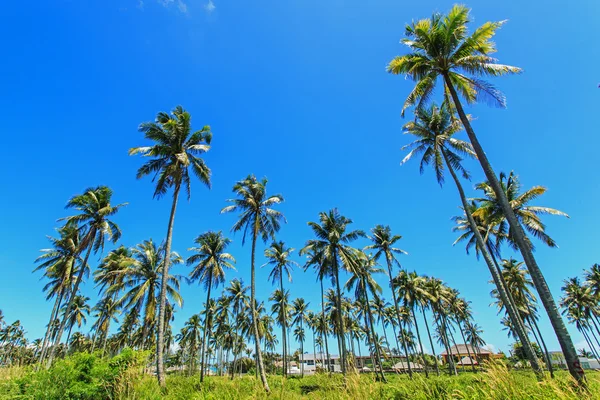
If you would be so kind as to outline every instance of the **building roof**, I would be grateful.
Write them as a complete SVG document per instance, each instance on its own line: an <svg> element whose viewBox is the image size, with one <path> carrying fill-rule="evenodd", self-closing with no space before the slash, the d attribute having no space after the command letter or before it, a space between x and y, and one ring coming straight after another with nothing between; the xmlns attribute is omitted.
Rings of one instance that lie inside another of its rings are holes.
<svg viewBox="0 0 600 400"><path fill-rule="evenodd" d="M304 356L304 360L306 361L315 359L315 354L311 353L305 353ZM316 360L318 361L322 360L326 358L326 355L321 353L316 353ZM339 355L333 354L330 353L329 356L331 360L336 360L340 358Z"/></svg>
<svg viewBox="0 0 600 400"><path fill-rule="evenodd" d="M473 365L477 365L479 364L476 360L472 360L471 357L466 356L457 363L460 365L465 365L469 366Z"/></svg>
<svg viewBox="0 0 600 400"><path fill-rule="evenodd" d="M475 352L473 346L469 345L462 344L458 344L456 345L452 346L451 345L450 350L453 355L467 355L468 353L475 354L491 354L493 353L488 350L483 348L477 347ZM443 355L448 355L448 354L445 350L440 354Z"/></svg>
<svg viewBox="0 0 600 400"><path fill-rule="evenodd" d="M393 369L402 370L406 370L408 369L407 362L405 361L400 361L395 364L394 363ZM420 364L419 363L409 362L411 369L417 370L425 368Z"/></svg>

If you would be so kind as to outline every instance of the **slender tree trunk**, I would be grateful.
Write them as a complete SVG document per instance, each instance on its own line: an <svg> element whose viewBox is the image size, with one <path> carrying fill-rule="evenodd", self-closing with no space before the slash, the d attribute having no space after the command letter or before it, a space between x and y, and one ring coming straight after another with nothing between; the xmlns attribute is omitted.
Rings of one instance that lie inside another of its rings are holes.
<svg viewBox="0 0 600 400"><path fill-rule="evenodd" d="M415 325L417 336L420 348L421 355L423 362L423 366L425 373L426 377L428 377L428 365L427 361L425 357L424 351L421 338L417 320L415 312L415 306L414 302L411 306L411 308L412 314Z"/></svg>
<svg viewBox="0 0 600 400"><path fill-rule="evenodd" d="M157 343L157 359L156 370L158 382L161 387L165 387L166 379L164 369L164 351L165 345L164 341L166 321L165 322L166 312L166 301L168 281L169 272L173 230L176 210L181 184L180 180L175 183L173 199L168 226L165 248L164 262L162 276L159 304L158 328Z"/></svg>
<svg viewBox="0 0 600 400"><path fill-rule="evenodd" d="M80 270L77 276L76 280L69 296L69 301L67 302L67 306L55 339L54 344L50 353L46 368L49 369L55 356L58 345L59 344L67 322L68 317L72 309L74 299L77 294L79 286L82 280L93 246L93 241L97 230L93 229L88 232L88 247L86 255L83 262L80 266Z"/></svg>
<svg viewBox="0 0 600 400"><path fill-rule="evenodd" d="M440 375L438 362L436 354L428 323L426 316L425 309L424 307L421 307L424 321L425 323L426 329L430 344L433 356L435 360L435 367L437 376L439 376Z"/></svg>
<svg viewBox="0 0 600 400"><path fill-rule="evenodd" d="M450 338L451 340L458 353L459 363L463 372L465 371L464 363L463 362L455 339L453 334L451 325L449 324L447 316L444 313L443 317L444 319L444 323L446 327L446 334L447 336L449 332ZM452 348L452 346L449 347Z"/></svg>
<svg viewBox="0 0 600 400"><path fill-rule="evenodd" d="M497 198L509 225L512 234L526 264L541 301L546 310L566 360L569 371L574 378L581 384L585 384L585 374L580 364L574 345L563 321L544 277L533 255L532 249L527 239L524 231L512 208L488 159L462 107L460 100L448 74L443 75L446 86L451 95L458 114L488 181Z"/></svg>
<svg viewBox="0 0 600 400"><path fill-rule="evenodd" d="M370 304L367 287L366 283L363 276L363 287L365 290L365 305L369 321L369 326L367 329L368 338L372 338L373 348L374 346L377 359L377 367L374 364L374 368L377 368L378 368L383 382L387 382L382 366L382 358L373 323L373 317L371 309ZM370 337L368 331L369 327L371 332Z"/></svg>
<svg viewBox="0 0 600 400"><path fill-rule="evenodd" d="M316 360L317 362L316 353L316 344L315 335L316 333L314 329L312 330L313 338L313 359L315 370L315 374L316 372ZM315 325L310 325L313 326Z"/></svg>
<svg viewBox="0 0 600 400"><path fill-rule="evenodd" d="M522 344L527 357L530 361L532 368L538 377L541 378L543 374L536 356L530 343L522 323L519 323L520 319L518 312L513 306L514 305L510 300L506 288L502 283L501 278L495 263L486 246L473 217L471 212L461 183L448 159L446 152L442 148L442 155L457 187L465 213L471 229L476 240L477 245L483 256L489 269L501 299L504 304L510 319Z"/></svg>
<svg viewBox="0 0 600 400"><path fill-rule="evenodd" d="M281 312L283 317L281 321L282 331L282 356L283 376L287 378L287 371L288 367L287 360L287 351L286 330L287 308L285 302L283 287L283 272L280 268L280 290L282 298L282 305L281 303L282 308Z"/></svg>
<svg viewBox="0 0 600 400"><path fill-rule="evenodd" d="M107 324L106 330L103 335L103 341L102 352L102 356L106 355L105 354L106 347L108 338L108 334L110 326L111 321L111 317L109 315L109 318Z"/></svg>
<svg viewBox="0 0 600 400"><path fill-rule="evenodd" d="M331 374L330 358L330 354L328 348L328 344L326 331L327 325L325 319L324 294L324 293L322 278L320 279L321 293L322 316L323 332L323 340L325 347L327 360L326 358L326 367L329 374Z"/></svg>
<svg viewBox="0 0 600 400"><path fill-rule="evenodd" d="M580 331L583 335L594 356L596 359L600 359L600 357L598 354L598 352L594 345L589 336L590 335L586 333L585 329L581 328Z"/></svg>
<svg viewBox="0 0 600 400"><path fill-rule="evenodd" d="M251 261L251 301L252 325L255 343L257 370L260 376L264 389L268 394L270 390L265 371L263 362L262 353L260 348L260 344L258 326L258 317L256 309L256 297L255 293L256 289L255 280L255 255L256 243L258 232L258 216L257 214L254 224L252 240Z"/></svg>
<svg viewBox="0 0 600 400"><path fill-rule="evenodd" d="M471 356L471 353L469 349L469 345L466 340L460 319L456 316L456 321L458 325L458 328L461 334L462 339L465 346L466 347L468 356L471 362L472 372L476 372L475 366L474 361L475 363L475 359Z"/></svg>
<svg viewBox="0 0 600 400"><path fill-rule="evenodd" d="M386 258L389 276L389 282L390 288L392 292L395 310L398 321L400 327L402 327L401 318L397 296L396 291L393 284L393 277L391 260L386 254ZM401 340L407 360L407 366L409 375L412 379L412 370L410 366L409 359L409 354L406 342L404 335L401 335Z"/></svg>
<svg viewBox="0 0 600 400"><path fill-rule="evenodd" d="M451 351L446 333L446 328L441 315L437 315L439 316L433 318L437 326L441 336L441 339L446 351L449 371L448 370L449 375L457 375L456 369L454 365L453 355Z"/></svg>
<svg viewBox="0 0 600 400"><path fill-rule="evenodd" d="M48 343L50 339L50 335L53 327L53 323L57 316L63 296L64 292L64 288L63 287L57 297L52 310L49 323L46 331L41 350L39 360L39 364L37 368L39 371L39 368L42 364L46 354Z"/></svg>
<svg viewBox="0 0 600 400"><path fill-rule="evenodd" d="M341 291L339 281L339 274L338 255L336 250L334 257L334 261L335 279L337 303L338 313L337 311L338 329L339 327L338 335L338 339L340 343L340 353L341 370L343 375L346 376L346 357L345 334L345 330L343 318L342 313L342 306Z"/></svg>
<svg viewBox="0 0 600 400"><path fill-rule="evenodd" d="M550 372L551 378L554 378L554 372L549 352L538 325L532 312L531 308L528 303L527 305L529 313L529 319L533 326L538 336L543 349L547 364L549 372Z"/></svg>
<svg viewBox="0 0 600 400"><path fill-rule="evenodd" d="M205 327L203 331L203 336L201 350L201 363L200 382L203 382L204 378L205 364L205 356L207 343L206 340L207 335L207 331L210 331L210 320L211 322L209 305L210 303L210 297L212 285L212 272L210 272L210 278L209 282L211 282L207 290L207 295L205 309Z"/></svg>

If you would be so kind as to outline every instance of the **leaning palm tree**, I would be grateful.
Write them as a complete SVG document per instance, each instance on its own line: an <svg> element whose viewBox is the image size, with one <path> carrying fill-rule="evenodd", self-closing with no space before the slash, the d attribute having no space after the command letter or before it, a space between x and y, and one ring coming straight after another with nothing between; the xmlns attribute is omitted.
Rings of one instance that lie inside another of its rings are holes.
<svg viewBox="0 0 600 400"><path fill-rule="evenodd" d="M348 227L353 221L339 214L338 209L333 209L326 213L322 211L319 215L319 222L309 222L308 225L312 230L317 239L308 240L301 253L313 252L315 260L320 260L328 269L334 282L336 289L337 326L338 340L340 347L341 370L344 375L346 374L346 350L344 329L341 300L340 268L350 271L358 266L358 251L348 244L360 237L365 236L364 232L359 230L347 231Z"/></svg>
<svg viewBox="0 0 600 400"><path fill-rule="evenodd" d="M233 204L222 209L221 213L240 211L239 219L232 228L233 232L244 231L242 242L244 245L246 234L250 228L252 238L251 259L251 298L250 302L252 314L253 333L255 344L257 371L260 375L264 388L268 393L270 389L266 377L260 346L258 327L258 316L256 308L255 261L256 243L259 235L264 242L274 238L275 233L279 231L281 221L285 221L283 214L271 208L273 205L280 204L285 199L280 195L267 196L266 189L267 179L257 180L256 176L250 175L246 178L236 183L232 189L239 198L227 200Z"/></svg>
<svg viewBox="0 0 600 400"><path fill-rule="evenodd" d="M505 96L491 84L478 78L482 76L496 76L519 73L521 69L508 65L498 64L496 59L490 56L497 50L491 39L504 22L487 22L470 34L468 28L470 10L462 5L455 5L447 15L435 14L430 18L414 22L406 27L407 38L402 40L410 49L412 53L394 58L388 66L388 72L395 74L403 74L417 82L404 104L403 111L414 105L421 106L430 98L437 81L442 78L444 90L444 98L453 105L463 125L492 190L497 196L503 213L513 233L514 238L532 277L540 298L549 316L567 363L571 375L579 382L584 382L583 369L577 367L579 361L573 343L557 308L544 277L535 259L525 233L507 198L482 146L472 127L462 104L461 96L468 104L483 100L501 107L505 107Z"/></svg>
<svg viewBox="0 0 600 400"><path fill-rule="evenodd" d="M421 155L420 170L422 174L425 166L429 164L433 165L438 183L443 186L445 167L449 170L457 188L466 217L467 227L475 240L476 248L483 256L500 296L506 305L510 320L515 328L519 338L524 345L524 350L534 370L538 375L541 371L534 351L529 342L525 329L514 304L510 299L508 293L490 250L489 240L485 240L473 213L472 207L468 202L457 171L466 179L471 178L468 172L462 165L462 155L473 156L474 154L470 145L453 137L462 127L460 121L453 120L452 113L449 106L445 101L439 109L435 104L428 108L418 108L415 112L415 121L407 123L404 127L405 133L415 135L418 139L403 148L412 149L402 162L406 162L415 156Z"/></svg>
<svg viewBox="0 0 600 400"><path fill-rule="evenodd" d="M187 192L189 201L191 183L190 168L200 181L210 188L210 181L211 171L199 156L209 150L212 137L210 126L204 126L201 130L192 132L190 114L178 105L171 113L161 112L157 114L155 122L145 122L140 125L139 130L148 139L155 143L151 146L136 147L129 150L129 155L140 154L151 159L138 169L137 175L138 179L150 174L156 182L154 197L159 198L166 194L169 188L173 188L173 198L167 230L165 249L166 255L171 253L174 219L180 190L183 184ZM157 355L157 376L159 384L164 387L165 383L164 364L164 335L166 320L166 312L167 280L170 264L167 256L165 264L159 304Z"/></svg>
<svg viewBox="0 0 600 400"><path fill-rule="evenodd" d="M389 226L378 225L371 230L371 235L369 238L373 244L366 247L367 250L376 250L374 257L376 261L383 256L385 256L388 272L389 285L393 295L394 304L396 316L399 325L402 326L400 322L401 319L399 305L396 290L393 283L393 276L392 265L395 264L401 267L395 255L396 254L407 254L405 251L393 246L401 239L401 235L392 235L391 230ZM404 351L408 359L408 350L407 345L402 338L401 338ZM407 365L409 376L412 377L412 370L409 362Z"/></svg>
<svg viewBox="0 0 600 400"><path fill-rule="evenodd" d="M298 264L290 259L291 253L295 250L292 248L286 247L284 241L277 241L272 243L270 247L265 250L264 254L268 261L268 262L262 266L270 265L272 269L269 275L272 284L279 284L279 291L284 294L283 279L284 273L287 277L289 282L292 280L291 273L293 267ZM282 325L282 340L283 350L282 355L284 368L283 369L283 375L287 377L287 371L288 367L287 360L287 339L286 335L287 327L286 318L281 321ZM287 316L287 310L281 311Z"/></svg>
<svg viewBox="0 0 600 400"><path fill-rule="evenodd" d="M77 264L80 260L79 253L80 240L81 238L79 230L75 227L71 226L64 226L58 230L60 238L48 238L52 244L52 248L40 250L44 253L35 260L39 264L33 271L44 270L44 276L51 280L42 288L47 293L46 300L56 297L40 351L39 361L40 365L44 360L49 342L52 340L51 336L52 328L55 324L63 299L68 294L72 284L73 278L77 272ZM83 267L80 263L79 268Z"/></svg>
<svg viewBox="0 0 600 400"><path fill-rule="evenodd" d="M105 352L108 338L108 334L111 322L118 322L116 316L119 312L117 303L112 296L103 296L92 309L96 318L96 320L91 329L95 332L92 344L92 352L95 347L99 335L102 343L102 354L106 353Z"/></svg>
<svg viewBox="0 0 600 400"><path fill-rule="evenodd" d="M77 227L82 234L78 249L78 255L87 249L86 254L80 266L70 291L69 300L67 301L63 318L56 334L53 347L48 359L47 368L51 366L67 322L67 318L70 314L74 299L78 292L84 273L89 270L88 259L92 252L96 253L104 249L105 238L116 244L121 235L119 227L108 218L117 213L126 203L117 205L111 205L112 190L105 186L99 186L95 188L87 188L83 194L72 197L67 204L66 208L79 210L79 214L63 218L68 226Z"/></svg>
<svg viewBox="0 0 600 400"><path fill-rule="evenodd" d="M186 262L189 265L193 265L194 269L190 272L190 281L199 281L204 287L207 292L206 304L208 305L210 301L211 289L216 288L225 281L225 268L234 269L235 258L230 254L225 251L231 240L223 236L222 232L216 232L210 231L198 236L195 241L198 247L190 248L195 254L189 257ZM206 337L207 329L205 329L202 340L201 349L202 347L200 380L202 383L204 376L205 354Z"/></svg>
<svg viewBox="0 0 600 400"><path fill-rule="evenodd" d="M79 328L87 322L87 316L89 316L91 310L88 302L91 298L84 296L80 295L76 295L73 300L71 307L68 309L70 313L66 316L67 318L67 324L68 332L66 342L68 344L71 334L72 329L76 324ZM63 313L67 312L67 305L62 309Z"/></svg>

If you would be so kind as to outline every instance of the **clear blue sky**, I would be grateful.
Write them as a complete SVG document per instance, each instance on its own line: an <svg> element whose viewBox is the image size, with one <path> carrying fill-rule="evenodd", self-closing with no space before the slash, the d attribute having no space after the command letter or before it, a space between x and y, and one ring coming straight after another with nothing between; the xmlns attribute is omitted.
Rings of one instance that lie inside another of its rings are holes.
<svg viewBox="0 0 600 400"><path fill-rule="evenodd" d="M0 199L0 306L9 322L20 318L31 339L41 336L52 305L43 300L41 275L31 273L40 249L47 247L46 235L53 235L67 199L89 186L104 184L114 189L114 202L130 202L116 218L124 233L121 243L130 246L150 237L159 242L165 235L170 199L152 200L152 182L134 178L142 159L127 156L128 148L146 143L136 126L180 104L191 112L195 128L210 123L214 133L213 147L205 159L213 172L213 187L210 191L195 182L191 202L180 202L175 225L174 249L187 256L194 237L207 230L223 230L235 240L231 248L238 261L236 275L249 282L249 246L241 247L241 236L228 233L236 217L219 214L234 182L250 173L269 178L269 191L283 194L286 201L280 208L289 220L278 237L297 249L311 236L306 221L316 220L318 212L335 207L355 221L355 227L366 230L381 222L403 236L401 247L411 253L400 260L407 269L440 277L472 301L476 319L484 328L486 341L505 350L509 343L491 304L486 265L465 254L463 246L453 247L452 216L458 213L459 198L452 184L440 189L430 171L420 177L417 164L399 165L408 137L401 135L400 107L413 82L385 73L386 62L407 50L399 43L406 22L451 8L452 2L344 1L307 0L238 2L215 0L120 0L107 2L43 1L32 3L7 2L1 9L0 39L3 56L0 65L2 132L2 195ZM522 67L525 74L494 81L509 98L506 111L479 106L468 110L477 118L474 125L497 171L515 169L526 188L539 183L550 189L538 203L566 211L572 218L547 217L548 231L561 246L552 250L538 246L537 256L554 294L559 297L561 281L598 261L599 189L597 171L600 32L597 27L600 4L587 0L569 8L556 1L469 2L476 25L489 20L510 19L497 37L500 61ZM205 295L199 287L183 285L184 307L176 313L175 330L200 309ZM319 292L313 275L297 271L291 289L292 297L303 296L317 310ZM259 299L266 300L272 290L264 269L257 274ZM558 348L544 315L542 324L551 348ZM475 183L483 178L477 164L469 163ZM89 282L82 290L95 300L96 292ZM189 271L181 265L174 271L184 275ZM575 343L583 338L572 328Z"/></svg>

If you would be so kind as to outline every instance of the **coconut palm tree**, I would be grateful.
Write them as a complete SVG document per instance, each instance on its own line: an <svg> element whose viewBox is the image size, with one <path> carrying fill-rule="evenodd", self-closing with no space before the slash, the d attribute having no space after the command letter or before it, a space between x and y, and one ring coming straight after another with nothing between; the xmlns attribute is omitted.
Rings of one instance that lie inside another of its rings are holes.
<svg viewBox="0 0 600 400"><path fill-rule="evenodd" d="M299 325L295 327L294 332L294 336L296 340L300 343L301 367L301 376L304 377L304 356L303 358L304 352L305 331L302 326Z"/></svg>
<svg viewBox="0 0 600 400"><path fill-rule="evenodd" d="M231 281L229 286L225 288L225 292L227 295L232 308L232 318L235 322L235 336L238 341L237 347L238 345L240 349L239 355L241 354L245 346L242 335L240 335L240 330L247 319L243 311L249 307L247 292L249 288L244 285L242 280L236 278ZM234 370L237 358L236 356L234 359ZM233 372L230 378L233 379Z"/></svg>
<svg viewBox="0 0 600 400"><path fill-rule="evenodd" d="M310 319L308 307L309 303L308 303L302 298L298 298L293 301L291 311L291 315L293 319L292 323L298 326L299 330L298 332L302 332L301 351L301 365L302 367L301 372L303 378L304 376L304 349L303 345L304 339L304 322L309 323ZM300 336L296 335L297 340Z"/></svg>
<svg viewBox="0 0 600 400"><path fill-rule="evenodd" d="M286 247L284 241L276 241L278 242L273 242L269 248L265 250L264 254L268 261L264 266L269 265L272 267L269 277L273 285L278 284L280 292L284 294L283 281L284 273L287 277L290 283L292 279L291 274L293 267L299 265L290 259L291 253L295 250L292 248ZM282 355L284 368L283 369L283 375L287 376L288 363L287 362L287 338L286 336L287 326L286 322L287 318L280 320L282 330L282 338L283 350ZM284 309L282 313L287 316L288 311Z"/></svg>
<svg viewBox="0 0 600 400"><path fill-rule="evenodd" d="M587 283L592 289L595 296L600 296L600 264L593 264L589 271L584 271L584 277Z"/></svg>
<svg viewBox="0 0 600 400"><path fill-rule="evenodd" d="M401 266L395 255L398 254L407 254L405 251L394 246L402 237L399 235L393 235L389 226L378 225L371 230L371 236L368 236L372 243L372 244L366 247L365 250L375 250L376 252L374 256L375 260L379 260L384 255L387 264L389 285L392 292L396 317L400 326L400 319L401 319L399 306L396 291L393 284L393 264L396 264L400 269ZM408 349L406 343L402 341L403 348L406 355L408 358ZM410 364L407 364L409 376L412 377L412 370Z"/></svg>
<svg viewBox="0 0 600 400"><path fill-rule="evenodd" d="M382 359L381 348L376 340L376 332L374 328L374 321L369 293L373 296L374 299L378 299L381 292L381 288L374 279L374 275L385 272L378 267L374 257L370 257L363 253L360 256L360 263L352 264L351 275L344 287L348 290L354 289L354 295L357 300L360 312L363 317L365 325L368 344L374 350L371 354L375 353L377 358L377 364L372 366L378 369L382 381L386 382L386 380L382 365Z"/></svg>
<svg viewBox="0 0 600 400"><path fill-rule="evenodd" d="M51 339L52 328L57 320L58 313L62 305L62 301L69 292L71 288L74 276L77 274L78 262L82 262L79 256L80 239L81 239L79 230L73 226L64 226L58 230L59 238L48 237L52 247L40 250L44 253L34 261L39 264L33 271L44 270L44 277L51 279L42 289L47 292L46 301L56 297L54 304L40 351L39 360L40 366L43 362L47 351L47 347Z"/></svg>
<svg viewBox="0 0 600 400"><path fill-rule="evenodd" d="M150 174L156 182L155 191L153 197L158 199L166 194L173 187L173 198L167 230L165 249L166 254L171 254L173 229L176 209L181 188L183 184L190 200L191 188L190 170L205 185L210 188L210 181L211 171L205 163L199 156L209 150L212 137L210 126L205 126L200 130L193 132L191 126L191 115L178 105L170 114L166 112L158 112L155 122L147 122L140 124L139 131L144 133L145 138L153 142L151 146L136 147L129 150L129 155L135 155L140 154L151 159L138 169L137 174L138 179ZM164 336L166 320L166 302L170 260L166 257L159 304L157 355L157 376L159 384L164 387L165 383L164 364Z"/></svg>
<svg viewBox="0 0 600 400"><path fill-rule="evenodd" d="M118 322L116 316L119 312L118 305L114 298L110 296L103 296L92 309L94 313L93 315L96 319L95 323L93 324L92 329L95 333L92 343L92 352L95 347L96 341L99 334L102 345L102 354L105 353L109 330L111 322Z"/></svg>
<svg viewBox="0 0 600 400"><path fill-rule="evenodd" d="M482 254L500 295L508 306L507 311L518 336L524 345L524 349L534 370L539 374L541 370L534 352L529 343L526 332L514 304L510 301L509 294L503 284L501 275L490 252L490 242L484 239L480 230L457 173L457 171L466 179L470 178L468 171L462 165L462 155L473 156L473 151L470 145L453 137L462 127L461 122L454 120L450 106L445 101L439 109L435 104L428 108L418 108L415 112L415 121L407 123L404 127L406 133L416 136L419 139L404 147L412 149L401 163L405 163L413 157L422 154L420 165L421 174L424 170L424 166L432 164L435 170L438 183L443 186L444 180L444 169L448 169L457 187L466 217L466 223L460 225L468 228L473 237L468 244L476 242L476 247ZM461 238L465 237L464 233Z"/></svg>
<svg viewBox="0 0 600 400"><path fill-rule="evenodd" d="M270 239L274 239L275 233L279 231L281 221L285 221L283 214L271 207L284 201L282 195L267 196L266 189L267 179L257 180L256 176L250 175L246 178L236 183L232 189L239 198L227 200L233 204L222 209L220 213L240 212L238 220L231 229L235 232L243 231L242 245L245 241L246 233L250 230L252 240L251 257L251 304L253 331L255 344L257 371L260 375L265 391L270 392L260 349L258 330L258 316L256 312L255 257L257 240L259 235L265 243Z"/></svg>
<svg viewBox="0 0 600 400"><path fill-rule="evenodd" d="M282 337L285 337L287 323L290 317L289 298L289 290L282 291L277 288L269 298L273 303L271 310L272 315L274 315L277 322L282 329ZM286 342L282 342L283 350L282 348L283 376L287 375L285 370L288 368L285 357L286 351Z"/></svg>
<svg viewBox="0 0 600 400"><path fill-rule="evenodd" d="M411 53L394 58L388 66L388 72L395 74L403 74L417 82L404 104L403 110L414 105L421 106L429 99L438 80L443 80L443 90L446 101L451 101L466 131L474 151L507 220L516 243L528 268L540 298L549 316L571 374L579 383L584 381L583 369L577 367L578 360L575 348L554 301L544 277L533 255L532 249L524 231L508 200L481 144L472 127L462 104L461 98L470 103L484 100L501 107L505 106L505 96L491 84L479 78L481 76L498 76L522 72L518 67L500 64L491 55L497 50L491 39L504 22L487 22L470 34L468 28L470 10L462 5L455 5L447 15L435 14L430 18L420 20L406 26L406 38L401 41L410 48Z"/></svg>
<svg viewBox="0 0 600 400"><path fill-rule="evenodd" d="M190 281L199 281L204 287L207 292L206 304L208 305L210 300L211 290L214 286L215 289L225 281L225 268L234 269L235 258L230 254L225 251L231 240L223 236L222 232L216 232L210 231L198 236L194 242L199 246L188 249L195 253L186 260L187 265L194 267L190 274ZM201 358L201 370L200 381L203 382L205 360L204 349ZM205 348L207 330L204 331L201 348Z"/></svg>
<svg viewBox="0 0 600 400"><path fill-rule="evenodd" d="M308 224L317 238L308 241L302 251L302 253L314 252L314 260L320 260L326 268L330 271L330 275L334 282L336 289L337 312L338 341L340 345L340 356L342 373L346 375L346 352L345 339L341 301L340 268L350 271L354 268L357 268L358 260L358 251L348 244L360 237L365 236L364 232L359 230L347 231L348 227L353 221L339 214L338 209L332 209L328 213L322 212L319 215L319 222L309 222Z"/></svg>
<svg viewBox="0 0 600 400"><path fill-rule="evenodd" d="M165 269L166 259L170 259L168 263L177 265L183 262L182 258L176 253L171 251L171 257L166 257L165 245L157 246L150 238L131 250L133 262L130 267L125 270L124 278L117 280L122 282L124 294L118 301L118 305L129 312L133 312L143 315L142 328L140 332L139 345L142 349L146 349L153 343L150 332L155 332L157 338L161 336L159 323L157 327L156 311L162 288L162 282ZM183 300L179 293L180 281L179 276L169 275L167 279L167 293L170 299L182 307ZM113 288L108 291L116 291L121 289Z"/></svg>
<svg viewBox="0 0 600 400"><path fill-rule="evenodd" d="M78 255L87 249L86 254L76 275L65 309L61 323L56 334L53 347L48 359L47 368L51 366L54 357L67 323L67 319L71 312L74 300L85 272L89 270L88 259L92 252L96 253L104 249L105 238L114 243L120 238L121 232L118 226L108 218L115 215L127 203L116 205L111 205L112 190L104 185L86 189L83 194L72 197L68 202L66 208L78 210L79 214L63 218L68 226L79 228L81 237L78 248Z"/></svg>
<svg viewBox="0 0 600 400"><path fill-rule="evenodd" d="M72 329L77 323L77 327L80 329L82 325L87 322L87 317L90 313L90 307L88 303L90 299L89 297L80 295L74 297L72 305L70 309L68 309L66 304L61 311L64 313L68 310L69 314L67 316L67 325L68 332L66 342L68 344L71 334Z"/></svg>
<svg viewBox="0 0 600 400"><path fill-rule="evenodd" d="M177 338L181 346L189 356L188 370L190 375L193 374L196 368L196 363L202 336L201 335L204 330L201 318L199 314L195 314L188 319Z"/></svg>

